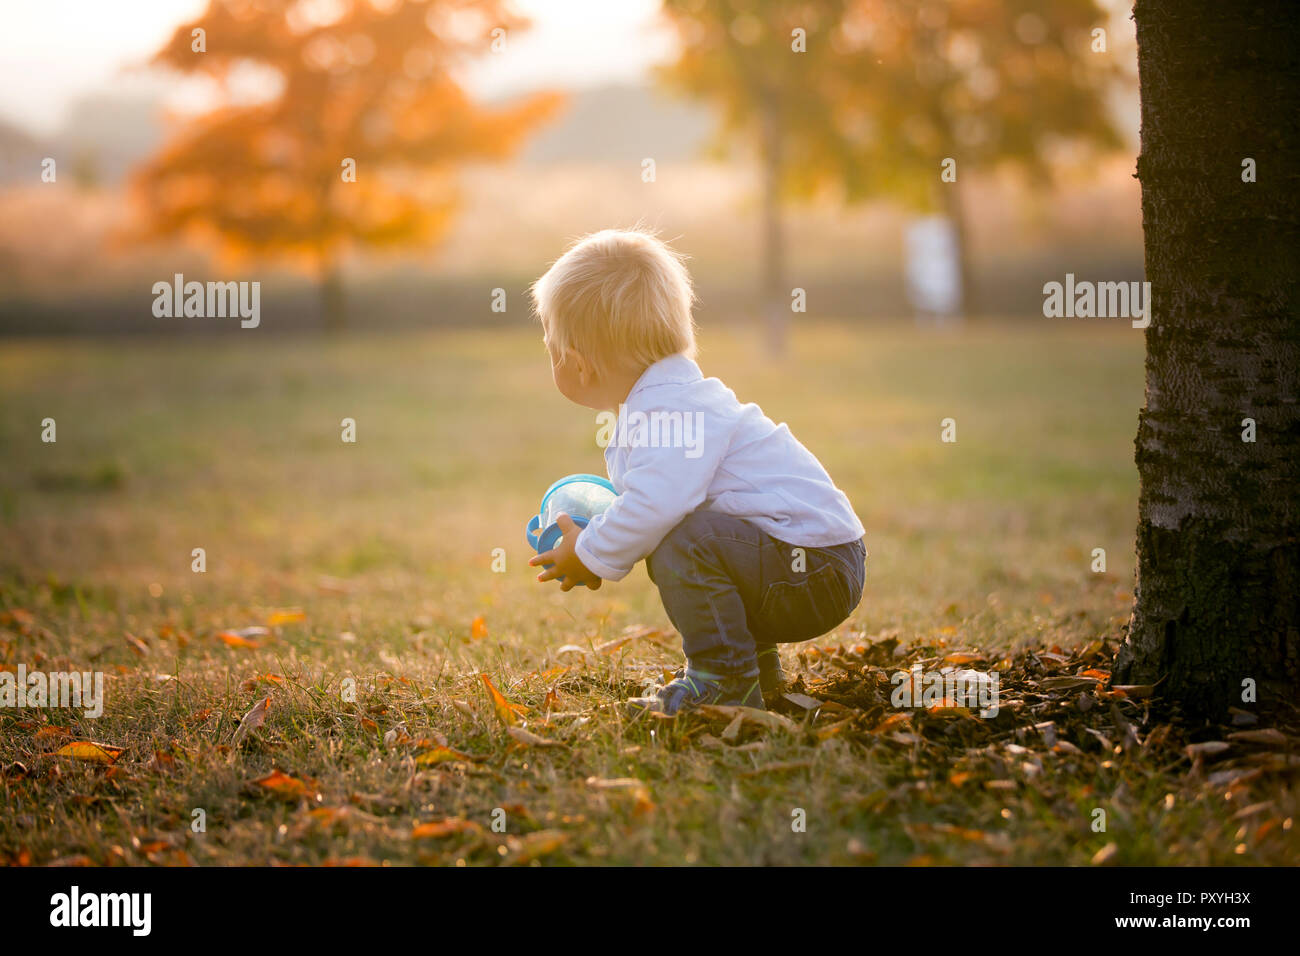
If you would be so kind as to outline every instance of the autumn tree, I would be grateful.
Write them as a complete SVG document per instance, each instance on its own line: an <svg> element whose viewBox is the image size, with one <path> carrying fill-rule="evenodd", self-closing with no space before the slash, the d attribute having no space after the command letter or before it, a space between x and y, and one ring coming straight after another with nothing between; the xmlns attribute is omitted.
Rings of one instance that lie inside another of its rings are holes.
<svg viewBox="0 0 1300 956"><path fill-rule="evenodd" d="M1103 36L1092 35L1106 20L1093 0L943 0L666 0L665 9L679 36L682 55L666 72L668 83L718 103L723 115L722 137L746 143L757 154L762 169L764 298L772 345L781 348L789 306L780 212L782 200L831 190L848 202L884 195L914 208L943 210L955 224L961 252L964 291L972 286L961 185L972 171L1015 162L1041 181L1049 175L1049 145L1066 139L1108 148L1119 142L1105 110L1104 95L1115 70ZM941 179L946 159L954 174Z"/></svg>
<svg viewBox="0 0 1300 956"><path fill-rule="evenodd" d="M1231 704L1243 708L1300 700L1300 305L1300 190L1294 159L1300 152L1300 76L1295 69L1295 30L1300 24L1300 9L1287 0L1240 6L1205 0L1139 0L1135 6L1142 118L1141 152L1137 167L1141 184L1147 279L1152 283L1151 325L1146 331L1146 398L1135 443L1140 485L1135 605L1115 669L1116 683L1161 683L1160 694L1196 717L1221 718Z"/></svg>
<svg viewBox="0 0 1300 956"><path fill-rule="evenodd" d="M554 106L554 97L542 94L507 108L487 109L473 102L452 75L469 58L502 49L510 34L526 26L499 0L212 0L199 19L179 27L154 62L189 75L211 78L222 93L218 107L193 121L135 174L133 187L145 210L145 235L156 237L184 234L213 240L229 255L291 260L310 267L318 277L326 326L339 327L344 318L339 259L350 247L386 248L435 239L446 229L457 202L455 175L460 164L506 157ZM252 82L270 93L251 99L240 91Z"/></svg>

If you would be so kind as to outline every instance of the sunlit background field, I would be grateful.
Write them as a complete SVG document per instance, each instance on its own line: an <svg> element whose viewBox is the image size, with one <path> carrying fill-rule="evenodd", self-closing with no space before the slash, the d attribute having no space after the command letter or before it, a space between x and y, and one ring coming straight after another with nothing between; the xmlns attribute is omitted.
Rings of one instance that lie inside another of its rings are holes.
<svg viewBox="0 0 1300 956"><path fill-rule="evenodd" d="M58 581L112 610L173 614L188 625L219 625L230 604L313 603L313 618L366 632L376 613L428 619L432 633L456 634L482 613L500 637L518 634L538 651L566 634L663 619L643 573L598 594L559 594L531 583L522 528L550 481L574 471L604 472L593 412L568 404L554 389L537 328L317 340L264 340L240 337L200 343L14 342L0 360L2 397L4 573L30 585ZM979 619L993 634L1033 636L1033 621L1050 621L1065 607L1089 612L1098 627L1121 609L1131 582L1136 478L1131 459L1133 410L1141 400L1141 343L1131 331L987 323L954 332L919 332L898 323L868 328L829 324L801 331L793 356L781 363L765 362L752 338L727 328L703 332L703 367L795 431L852 499L868 531L871 585L853 627L921 626L935 615ZM46 417L57 421L57 443L42 443L38 425ZM191 572L192 548L206 549L207 573ZM356 444L340 440L345 417L357 421ZM1090 571L1097 547L1107 550L1107 573ZM945 418L956 421L956 443L939 440ZM496 547L508 555L504 574L489 569Z"/></svg>

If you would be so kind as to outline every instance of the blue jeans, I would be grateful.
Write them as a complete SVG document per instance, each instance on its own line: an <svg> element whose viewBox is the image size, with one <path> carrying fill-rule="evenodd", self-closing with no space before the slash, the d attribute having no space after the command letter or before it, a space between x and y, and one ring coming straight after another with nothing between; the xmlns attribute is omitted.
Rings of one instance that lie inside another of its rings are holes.
<svg viewBox="0 0 1300 956"><path fill-rule="evenodd" d="M846 619L860 601L864 587L866 550L861 540L824 548L796 546L778 540L744 519L700 509L684 518L646 559L649 575L658 588L668 617L682 636L686 661L694 668L729 677L756 673L758 653L777 643L806 641L826 633Z"/></svg>

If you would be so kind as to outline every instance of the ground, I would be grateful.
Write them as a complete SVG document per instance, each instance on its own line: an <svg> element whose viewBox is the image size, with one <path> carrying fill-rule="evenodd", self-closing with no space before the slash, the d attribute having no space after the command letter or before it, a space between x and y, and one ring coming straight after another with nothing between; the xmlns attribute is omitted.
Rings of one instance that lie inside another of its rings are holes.
<svg viewBox="0 0 1300 956"><path fill-rule="evenodd" d="M71 710L0 709L0 858L16 863L887 863L1257 863L1295 860L1294 737L1255 724L1246 704L1235 728L1188 728L1165 720L1156 690L1109 688L1107 663L1131 607L1137 484L1132 445L1142 394L1142 340L1127 327L1003 323L946 333L828 324L798 329L790 359L769 364L745 330L705 330L701 364L798 434L852 499L868 531L868 584L861 607L830 636L784 650L796 691L827 703L809 714L790 701L776 719L721 713L672 721L627 720L616 704L681 658L645 571L594 593L538 585L522 531L549 482L572 471L602 471L594 415L555 394L538 328L316 339L278 338L259 330L208 339L6 342L0 361L0 666L106 672L106 711L96 720ZM940 668L946 662L1002 671L1007 705L990 721L944 707L902 714L888 704L892 674L918 660ZM356 443L341 441L343 419L356 420ZM55 419L57 442L40 441L45 418ZM939 440L948 417L958 440Z"/></svg>

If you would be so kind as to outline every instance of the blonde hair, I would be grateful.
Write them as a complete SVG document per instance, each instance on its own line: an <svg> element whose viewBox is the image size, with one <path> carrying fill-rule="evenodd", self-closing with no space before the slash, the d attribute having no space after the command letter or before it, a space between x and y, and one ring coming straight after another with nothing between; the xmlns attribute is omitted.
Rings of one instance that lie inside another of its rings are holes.
<svg viewBox="0 0 1300 956"><path fill-rule="evenodd" d="M561 362L567 348L581 353L601 376L617 365L643 369L663 358L679 353L694 359L696 352L692 307L695 299L691 279L680 255L647 231L606 229L580 238L532 285L531 294L549 345Z"/></svg>

